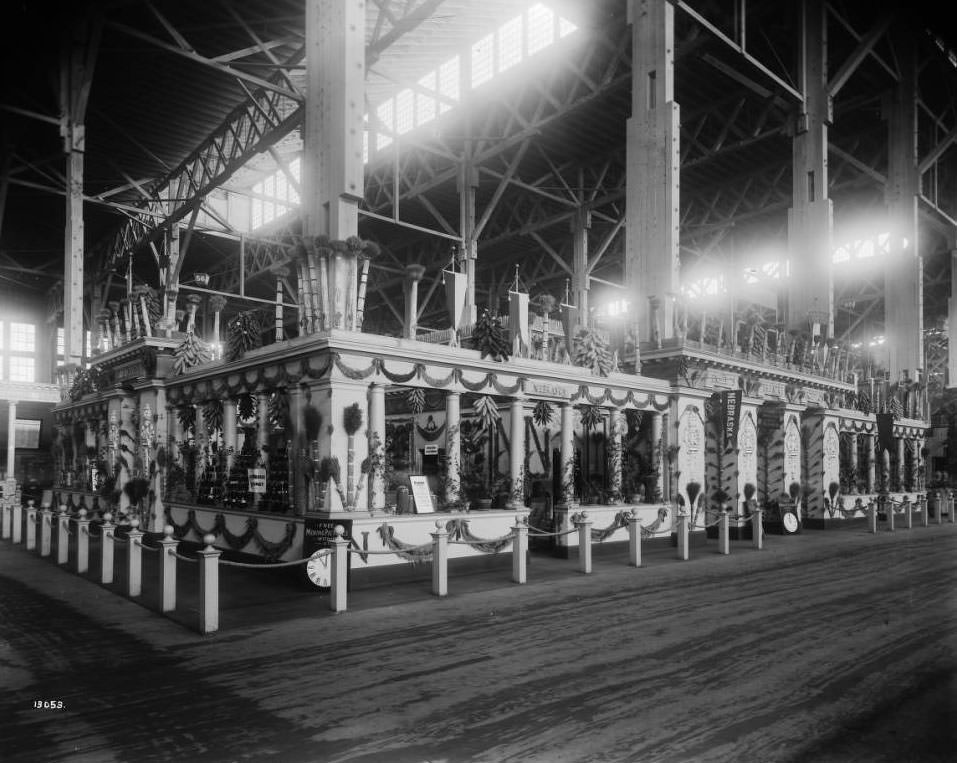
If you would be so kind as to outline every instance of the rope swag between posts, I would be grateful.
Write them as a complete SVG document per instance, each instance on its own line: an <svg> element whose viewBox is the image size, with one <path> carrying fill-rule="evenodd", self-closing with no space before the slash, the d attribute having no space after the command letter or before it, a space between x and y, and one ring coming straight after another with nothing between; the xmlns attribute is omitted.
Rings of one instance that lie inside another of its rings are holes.
<svg viewBox="0 0 957 763"><path fill-rule="evenodd" d="M166 521L173 527L178 538L185 538L191 530L201 538L208 533L223 538L232 550L241 550L253 540L267 561L273 561L281 557L291 546L296 534L296 523L286 522L285 536L280 542L267 541L258 530L258 520L254 517L247 517L245 531L240 535L233 534L227 527L225 516L220 513L215 516L213 528L200 527L194 510L189 510L185 522L179 525L172 519L171 511L166 509Z"/></svg>
<svg viewBox="0 0 957 763"><path fill-rule="evenodd" d="M602 542L617 531L628 527L630 513L626 511L620 511L615 516L611 524L604 528L593 528L590 532L592 541ZM649 526L640 526L642 537L654 537L660 527L669 514L667 508L661 506L658 510L658 517ZM573 523L580 521L581 514L575 513L570 518Z"/></svg>
<svg viewBox="0 0 957 763"><path fill-rule="evenodd" d="M446 524L445 530L449 533L449 542L458 542L469 545L484 553L497 553L511 544L514 536L510 534L496 539L487 539L474 535L469 528L469 521L464 519L451 519ZM431 561L432 557L432 542L418 546L403 542L395 537L393 527L388 524L382 524L377 530L383 543L393 552L413 563Z"/></svg>

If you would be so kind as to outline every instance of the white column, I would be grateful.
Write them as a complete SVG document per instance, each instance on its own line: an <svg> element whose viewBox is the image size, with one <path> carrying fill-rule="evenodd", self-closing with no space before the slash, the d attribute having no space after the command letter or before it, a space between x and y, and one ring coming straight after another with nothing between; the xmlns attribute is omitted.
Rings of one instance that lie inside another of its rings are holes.
<svg viewBox="0 0 957 763"><path fill-rule="evenodd" d="M620 408L611 408L609 412L609 430L612 452L618 454L617 458L613 460L610 465L611 469L609 477L611 494L620 496L622 485L622 420Z"/></svg>
<svg viewBox="0 0 957 763"><path fill-rule="evenodd" d="M651 499L656 501L662 500L663 492L663 482L662 471L664 467L663 418L662 414L657 412L652 414L651 427L651 447L652 461L655 466L654 480Z"/></svg>
<svg viewBox="0 0 957 763"><path fill-rule="evenodd" d="M374 445L380 459L384 459L385 451L385 386L380 384L372 384L369 389L369 423L368 428L370 440L369 447L369 455L373 455L372 449ZM381 509L385 507L385 494L384 463L379 467L374 469L370 475L370 509ZM374 434L377 443L371 442Z"/></svg>
<svg viewBox="0 0 957 763"><path fill-rule="evenodd" d="M561 448L561 462L560 467L562 487L561 493L558 497L558 504L567 506L574 498L572 485L574 462L574 412L571 403L562 403L561 420L561 432L560 436Z"/></svg>
<svg viewBox="0 0 957 763"><path fill-rule="evenodd" d="M11 479L15 477L15 428L17 401L10 400L8 404L8 426L7 449L7 458L6 475L7 479Z"/></svg>
<svg viewBox="0 0 957 763"><path fill-rule="evenodd" d="M524 496L523 473L525 442L525 430L523 400L517 397L513 397L510 402L510 450L509 454L510 474L510 494L508 508L517 509L524 507Z"/></svg>
<svg viewBox="0 0 957 763"><path fill-rule="evenodd" d="M460 471L461 459L461 433L459 428L461 423L460 406L460 392L451 391L446 393L446 442L447 476L448 485L456 485L460 497L461 495L461 475ZM453 499L452 495L446 498Z"/></svg>

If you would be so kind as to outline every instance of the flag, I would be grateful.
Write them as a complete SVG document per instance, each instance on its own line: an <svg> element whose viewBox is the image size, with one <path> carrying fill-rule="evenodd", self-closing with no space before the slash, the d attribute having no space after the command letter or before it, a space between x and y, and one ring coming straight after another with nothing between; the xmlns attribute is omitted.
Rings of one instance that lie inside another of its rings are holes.
<svg viewBox="0 0 957 763"><path fill-rule="evenodd" d="M509 291L509 328L513 343L517 337L525 348L530 347L529 310L529 295L523 292Z"/></svg>
<svg viewBox="0 0 957 763"><path fill-rule="evenodd" d="M725 445L726 450L736 448L740 419L742 396L742 390L720 392L721 418L723 426Z"/></svg>
<svg viewBox="0 0 957 763"><path fill-rule="evenodd" d="M565 337L566 347L570 356L573 355L574 350L573 343L578 324L578 307L562 303L560 306L561 310L561 319Z"/></svg>
<svg viewBox="0 0 957 763"><path fill-rule="evenodd" d="M450 316L452 332L458 331L463 323L467 291L467 274L445 270L443 274L445 285L447 308Z"/></svg>

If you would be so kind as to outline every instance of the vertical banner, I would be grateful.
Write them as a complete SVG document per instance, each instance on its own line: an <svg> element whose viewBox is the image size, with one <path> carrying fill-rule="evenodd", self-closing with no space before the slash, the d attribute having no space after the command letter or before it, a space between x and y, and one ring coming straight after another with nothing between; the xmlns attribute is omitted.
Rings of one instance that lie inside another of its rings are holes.
<svg viewBox="0 0 957 763"><path fill-rule="evenodd" d="M890 450L894 447L893 428L893 422L894 418L892 413L876 413L876 419L878 434L878 443L881 450Z"/></svg>
<svg viewBox="0 0 957 763"><path fill-rule="evenodd" d="M724 433L725 449L731 449L736 448L740 421L742 394L741 390L721 392L720 401Z"/></svg>
<svg viewBox="0 0 957 763"><path fill-rule="evenodd" d="M450 316L452 332L460 330L464 314L467 291L467 274L455 272L445 270L443 274L445 285L447 308Z"/></svg>
<svg viewBox="0 0 957 763"><path fill-rule="evenodd" d="M567 350L570 356L573 355L574 350L573 341L578 323L578 307L571 305L562 303L560 306L562 324L565 335L565 341Z"/></svg>
<svg viewBox="0 0 957 763"><path fill-rule="evenodd" d="M527 349L530 345L529 312L529 295L523 292L509 291L509 327L514 348L516 337L520 340L522 346Z"/></svg>

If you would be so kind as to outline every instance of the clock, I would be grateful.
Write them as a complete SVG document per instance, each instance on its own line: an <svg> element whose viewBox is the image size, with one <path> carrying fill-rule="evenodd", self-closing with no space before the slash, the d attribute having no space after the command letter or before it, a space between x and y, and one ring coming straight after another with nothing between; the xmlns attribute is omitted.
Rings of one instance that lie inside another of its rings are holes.
<svg viewBox="0 0 957 763"><path fill-rule="evenodd" d="M789 511L784 513L782 518L783 522L783 527L786 533L796 533L799 528L799 523L796 514L793 512Z"/></svg>
<svg viewBox="0 0 957 763"><path fill-rule="evenodd" d="M313 553L306 564L306 572L311 582L319 588L331 588L331 554L329 549L321 549Z"/></svg>

